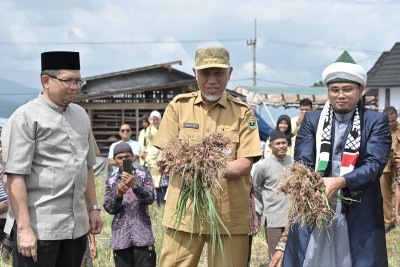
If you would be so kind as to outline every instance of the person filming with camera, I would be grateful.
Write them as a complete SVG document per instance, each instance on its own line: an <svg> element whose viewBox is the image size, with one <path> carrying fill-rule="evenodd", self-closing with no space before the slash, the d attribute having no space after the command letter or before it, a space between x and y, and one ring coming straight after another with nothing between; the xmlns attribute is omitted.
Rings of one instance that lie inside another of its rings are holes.
<svg viewBox="0 0 400 267"><path fill-rule="evenodd" d="M109 177L106 182L104 201L104 208L109 214L114 215L111 228L112 232L111 247L114 252L115 267L135 266L152 267L156 267L156 255L154 247L154 240L149 213L149 206L154 202L155 196L153 182L150 174L146 169L132 168L132 162L133 154L131 146L127 143L121 142L114 147L113 151L114 159L119 169L119 171Z"/></svg>

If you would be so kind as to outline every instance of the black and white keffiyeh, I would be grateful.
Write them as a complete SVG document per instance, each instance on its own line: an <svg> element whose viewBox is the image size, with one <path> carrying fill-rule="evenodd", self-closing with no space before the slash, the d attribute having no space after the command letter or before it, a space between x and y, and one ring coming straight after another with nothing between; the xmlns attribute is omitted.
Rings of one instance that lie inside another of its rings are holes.
<svg viewBox="0 0 400 267"><path fill-rule="evenodd" d="M328 99L323 109L318 124L316 136L316 146L317 150L316 157L316 171L323 173L327 168L330 156L331 146L331 141L333 118L334 110ZM361 137L361 129L359 107L357 105L353 118L352 127L347 137L344 150L342 157L342 161L340 171L341 176L350 172L354 169L359 153Z"/></svg>

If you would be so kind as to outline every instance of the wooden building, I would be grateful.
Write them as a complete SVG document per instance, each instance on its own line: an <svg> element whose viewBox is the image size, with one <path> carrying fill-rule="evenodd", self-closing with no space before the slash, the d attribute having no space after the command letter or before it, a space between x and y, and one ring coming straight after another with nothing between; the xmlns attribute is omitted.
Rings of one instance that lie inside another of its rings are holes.
<svg viewBox="0 0 400 267"><path fill-rule="evenodd" d="M107 155L109 146L120 138L118 134L119 128L122 123L130 123L132 130L132 138L135 140L140 129L139 118L145 114L150 114L152 110L157 110L162 114L170 101L178 94L183 93L190 92L198 90L195 77L186 73L180 71L173 68L172 65L181 63L180 61L172 62L134 69L83 78L87 82L82 88L75 102L85 108L90 118L94 135L102 155Z"/></svg>

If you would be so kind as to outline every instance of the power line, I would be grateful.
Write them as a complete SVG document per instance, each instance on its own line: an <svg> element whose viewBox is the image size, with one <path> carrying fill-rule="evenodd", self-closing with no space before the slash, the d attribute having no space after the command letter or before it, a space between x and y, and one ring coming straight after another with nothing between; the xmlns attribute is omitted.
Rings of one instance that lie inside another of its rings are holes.
<svg viewBox="0 0 400 267"><path fill-rule="evenodd" d="M260 81L266 82L279 84L284 85L299 87L310 87L308 86L298 84L288 83L283 82L279 82L271 80L263 79L257 79Z"/></svg>
<svg viewBox="0 0 400 267"><path fill-rule="evenodd" d="M161 44L184 43L191 43L210 42L214 41L233 42L245 42L247 38L233 38L231 39L225 39L193 40L186 40L164 41L110 41L112 42L104 41L83 41L49 42L45 41L43 42L39 42L35 41L29 42L0 42L0 45L131 45L154 44Z"/></svg>
<svg viewBox="0 0 400 267"><path fill-rule="evenodd" d="M310 87L308 86L298 84L288 83L278 81L263 79L257 78L257 81L259 81L271 83L283 85L289 86L302 87ZM253 78L244 78L240 79L231 79L230 82L246 81L253 80Z"/></svg>
<svg viewBox="0 0 400 267"><path fill-rule="evenodd" d="M6 42L7 41L0 42L0 45L3 46L23 45L30 46L39 45L37 46L45 45L43 46L52 45L138 45L161 44L190 43L213 42L213 41L224 42L242 42L246 43L249 38L227 38L225 39L212 39L178 40L169 41L165 40L145 41L64 41L60 42L52 41L28 41ZM314 48L325 49L346 50L358 52L362 52L372 54L381 54L383 51L378 51L370 50L346 48L342 47L325 45L297 42L282 40L263 38L256 37L260 39L271 44L290 46L295 47Z"/></svg>
<svg viewBox="0 0 400 267"><path fill-rule="evenodd" d="M228 80L231 82L244 81L252 80L252 78L243 78L241 79L232 79Z"/></svg>
<svg viewBox="0 0 400 267"><path fill-rule="evenodd" d="M280 40L272 39L266 39L267 42L273 44L279 44L288 46L301 47L312 47L326 49L333 49L342 51L345 50L360 52L375 54L381 54L382 52L383 51L364 50L347 48L334 46L324 45L313 44L307 43L296 42Z"/></svg>
<svg viewBox="0 0 400 267"><path fill-rule="evenodd" d="M35 93L0 93L0 96L14 96L29 95L38 95L39 92Z"/></svg>

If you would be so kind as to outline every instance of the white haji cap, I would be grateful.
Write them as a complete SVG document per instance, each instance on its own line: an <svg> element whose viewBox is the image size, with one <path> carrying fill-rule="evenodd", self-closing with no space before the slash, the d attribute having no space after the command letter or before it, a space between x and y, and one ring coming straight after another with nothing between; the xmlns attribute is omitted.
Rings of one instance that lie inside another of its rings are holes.
<svg viewBox="0 0 400 267"><path fill-rule="evenodd" d="M325 86L326 86L330 83L335 82L355 82L365 86L367 81L367 74L364 68L360 65L356 64L356 63L347 51L344 51L339 57L336 62L326 67L322 73L322 79Z"/></svg>

